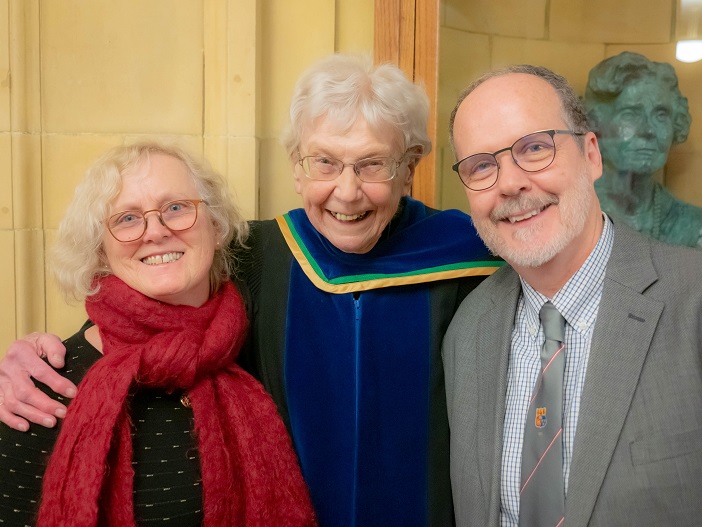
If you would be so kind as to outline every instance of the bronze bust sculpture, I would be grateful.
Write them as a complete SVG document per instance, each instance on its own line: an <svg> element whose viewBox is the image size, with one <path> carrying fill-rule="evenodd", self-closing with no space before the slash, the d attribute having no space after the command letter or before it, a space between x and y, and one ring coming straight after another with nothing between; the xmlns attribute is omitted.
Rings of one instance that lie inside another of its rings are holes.
<svg viewBox="0 0 702 527"><path fill-rule="evenodd" d="M671 145L686 141L689 132L691 121L687 100L680 92L676 73L670 64L654 62L639 54L625 52L601 62L590 71L584 101L591 127L597 135L603 158L603 174L595 185L603 209L612 216L653 237L673 244L702 247L702 209L677 199L655 179L655 174L664 168Z"/></svg>

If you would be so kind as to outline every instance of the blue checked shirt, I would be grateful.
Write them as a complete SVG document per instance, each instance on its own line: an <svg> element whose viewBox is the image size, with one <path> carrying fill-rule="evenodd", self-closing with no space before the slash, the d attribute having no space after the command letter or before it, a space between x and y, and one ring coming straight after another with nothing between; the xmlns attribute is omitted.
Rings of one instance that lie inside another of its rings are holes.
<svg viewBox="0 0 702 527"><path fill-rule="evenodd" d="M544 338L539 316L539 311L548 298L536 291L522 280L522 293L518 302L511 342L503 439L501 482L501 526L518 527L523 435L530 398L541 368L540 351ZM580 401L585 377L593 332L603 288L605 273L613 242L613 229L610 219L604 214L604 229L594 249L583 265L557 293L551 301L566 320L563 422L562 444L564 477L566 496Z"/></svg>

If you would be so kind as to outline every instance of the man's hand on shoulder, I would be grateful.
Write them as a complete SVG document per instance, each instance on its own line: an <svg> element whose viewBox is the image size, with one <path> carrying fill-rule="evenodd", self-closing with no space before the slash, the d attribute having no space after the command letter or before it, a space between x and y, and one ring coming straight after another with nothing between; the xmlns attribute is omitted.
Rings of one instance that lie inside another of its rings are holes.
<svg viewBox="0 0 702 527"><path fill-rule="evenodd" d="M69 398L75 397L77 390L74 384L60 375L42 359L46 357L52 366L60 369L64 364L65 348L58 336L42 333L33 333L12 343L0 364L0 421L19 431L28 431L30 422L48 427L55 426L57 417L62 419L66 414L66 406L52 399L35 387L32 379L42 382L57 393Z"/></svg>

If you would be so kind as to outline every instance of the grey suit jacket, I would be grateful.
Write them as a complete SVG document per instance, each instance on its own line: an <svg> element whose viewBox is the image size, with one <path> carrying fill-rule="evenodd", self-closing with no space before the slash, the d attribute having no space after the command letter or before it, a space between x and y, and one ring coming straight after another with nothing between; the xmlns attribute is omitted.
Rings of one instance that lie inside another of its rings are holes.
<svg viewBox="0 0 702 527"><path fill-rule="evenodd" d="M645 237L622 224L617 224L595 327L580 408L566 502L565 526L701 526L702 518L702 251L669 246ZM500 480L509 351L516 307L521 288L517 273L508 266L495 273L464 300L447 331L443 349L451 440L451 478L458 526L499 526Z"/></svg>

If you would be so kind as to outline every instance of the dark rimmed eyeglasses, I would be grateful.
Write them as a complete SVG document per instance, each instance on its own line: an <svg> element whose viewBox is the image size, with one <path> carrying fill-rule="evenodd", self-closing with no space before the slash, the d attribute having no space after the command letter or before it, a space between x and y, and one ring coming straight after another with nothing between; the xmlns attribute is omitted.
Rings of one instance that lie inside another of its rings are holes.
<svg viewBox="0 0 702 527"><path fill-rule="evenodd" d="M574 136L582 136L586 134L569 130L544 130L528 134L514 142L512 146L501 149L493 153L479 153L471 155L459 161L451 167L457 172L463 184L471 190L476 191L486 190L494 186L498 178L500 166L496 155L509 150L515 164L527 172L536 172L544 169L551 165L555 159L556 151L554 136L558 134L566 134Z"/></svg>
<svg viewBox="0 0 702 527"><path fill-rule="evenodd" d="M145 234L147 226L146 215L153 212L157 215L160 223L171 231L175 232L187 230L193 226L197 220L199 203L203 203L207 206L207 202L201 199L193 200L178 200L167 202L158 209L153 209L145 211L131 210L122 211L111 216L106 220L107 227L112 236L119 242L130 242L138 240Z"/></svg>
<svg viewBox="0 0 702 527"><path fill-rule="evenodd" d="M355 162L346 164L336 158L319 155L302 157L298 151L299 162L307 178L314 180L329 181L336 179L347 165L353 167L354 172L361 181L372 183L392 180L397 175L397 169L404 160L404 155L399 161L389 157L377 157L362 159Z"/></svg>

